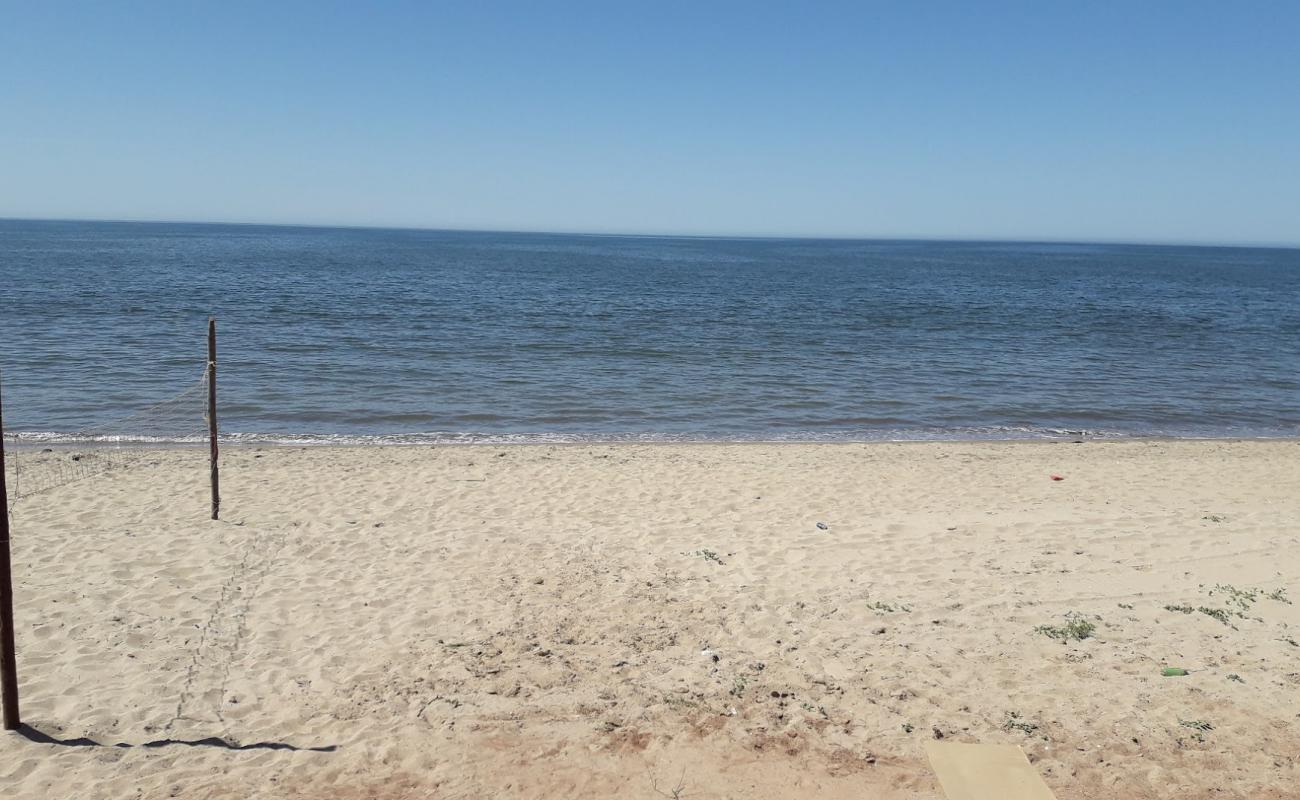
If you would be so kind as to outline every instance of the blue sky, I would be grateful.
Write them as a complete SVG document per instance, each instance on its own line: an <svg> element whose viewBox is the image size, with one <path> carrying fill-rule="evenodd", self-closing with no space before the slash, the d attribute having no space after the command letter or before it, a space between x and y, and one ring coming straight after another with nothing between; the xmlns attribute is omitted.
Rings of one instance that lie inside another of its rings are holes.
<svg viewBox="0 0 1300 800"><path fill-rule="evenodd" d="M0 2L0 216L255 222L642 233L1300 243L1300 2L953 3L375 3L22 3Z"/></svg>

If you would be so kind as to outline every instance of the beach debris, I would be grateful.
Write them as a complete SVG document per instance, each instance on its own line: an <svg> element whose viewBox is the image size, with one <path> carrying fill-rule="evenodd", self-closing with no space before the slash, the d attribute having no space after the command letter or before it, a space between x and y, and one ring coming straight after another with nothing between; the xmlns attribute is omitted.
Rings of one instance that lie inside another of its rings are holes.
<svg viewBox="0 0 1300 800"><path fill-rule="evenodd" d="M829 526L822 522L817 522L816 525L817 528L824 531L829 530Z"/></svg>
<svg viewBox="0 0 1300 800"><path fill-rule="evenodd" d="M1028 755L1017 745L994 745L930 741L925 743L926 754L945 796L949 798L1016 798L1042 800L1054 800L1055 796L1033 765L1037 757Z"/></svg>
<svg viewBox="0 0 1300 800"><path fill-rule="evenodd" d="M1186 676L1190 673L1186 669L1177 667L1166 667L1161 670L1161 675L1165 677L1181 677Z"/></svg>
<svg viewBox="0 0 1300 800"><path fill-rule="evenodd" d="M545 583L545 579L542 577L536 577L531 581L535 585L541 585Z"/></svg>
<svg viewBox="0 0 1300 800"><path fill-rule="evenodd" d="M1055 474L1051 474L1049 478L1053 481L1062 481L1064 480L1063 476Z"/></svg>
<svg viewBox="0 0 1300 800"><path fill-rule="evenodd" d="M872 630L873 635L881 635L887 633L887 628L883 626L877 627Z"/></svg>

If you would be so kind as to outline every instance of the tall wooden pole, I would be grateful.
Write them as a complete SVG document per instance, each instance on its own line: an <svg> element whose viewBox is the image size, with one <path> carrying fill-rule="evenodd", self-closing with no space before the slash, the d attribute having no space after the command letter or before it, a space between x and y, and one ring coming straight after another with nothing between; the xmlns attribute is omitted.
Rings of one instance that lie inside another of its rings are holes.
<svg viewBox="0 0 1300 800"><path fill-rule="evenodd" d="M218 520L220 503L218 463L218 426L216 404L217 389L216 322L215 317L210 317L208 325L208 414L210 445L211 516L213 520Z"/></svg>
<svg viewBox="0 0 1300 800"><path fill-rule="evenodd" d="M3 729L16 730L20 724L14 627L12 579L10 555L10 521L5 469L2 398L0 398L0 703L3 707Z"/></svg>

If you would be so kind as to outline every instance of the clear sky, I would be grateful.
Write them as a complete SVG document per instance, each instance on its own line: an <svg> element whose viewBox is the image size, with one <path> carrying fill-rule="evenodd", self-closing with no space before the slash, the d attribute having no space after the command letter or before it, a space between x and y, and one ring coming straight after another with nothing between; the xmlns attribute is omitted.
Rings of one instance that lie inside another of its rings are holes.
<svg viewBox="0 0 1300 800"><path fill-rule="evenodd" d="M389 2L0 2L0 216L258 222L600 232L1300 243L1300 2L821 2Z"/></svg>

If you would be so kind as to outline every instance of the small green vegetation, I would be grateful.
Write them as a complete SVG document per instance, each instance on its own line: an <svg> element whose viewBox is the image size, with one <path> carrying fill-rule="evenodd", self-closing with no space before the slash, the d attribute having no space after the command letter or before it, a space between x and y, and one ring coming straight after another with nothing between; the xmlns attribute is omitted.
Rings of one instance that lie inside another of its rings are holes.
<svg viewBox="0 0 1300 800"><path fill-rule="evenodd" d="M1067 643L1072 639L1079 641L1092 637L1096 629L1096 625L1079 612L1070 612L1065 615L1065 623L1059 626L1047 625L1041 625L1035 628L1035 631L1051 638Z"/></svg>
<svg viewBox="0 0 1300 800"><path fill-rule="evenodd" d="M910 612L911 608L904 604L895 604L877 601L867 603L867 608L884 613L894 613L899 611L906 612Z"/></svg>
<svg viewBox="0 0 1300 800"><path fill-rule="evenodd" d="M1179 724L1183 727L1193 730L1192 737L1199 742L1204 742L1205 738L1204 734L1214 729L1211 722L1204 720L1184 720L1180 719Z"/></svg>
<svg viewBox="0 0 1300 800"><path fill-rule="evenodd" d="M721 565L726 564L717 552L709 549L695 550L697 551L683 553L683 555L699 557L706 561L710 561Z"/></svg>
<svg viewBox="0 0 1300 800"><path fill-rule="evenodd" d="M1130 610L1134 610L1134 605L1125 603L1118 603L1118 607L1122 609Z"/></svg>
<svg viewBox="0 0 1300 800"><path fill-rule="evenodd" d="M1188 604L1166 605L1165 610L1187 614L1197 611L1218 621L1236 630L1233 619L1264 621L1258 617L1250 617L1248 613L1261 597L1280 602L1290 604L1285 588L1279 588L1267 593L1259 588L1242 588L1227 584L1218 584L1207 590L1203 584L1201 587L1209 597L1216 597L1224 603L1224 607L1213 607L1205 605L1194 607Z"/></svg>
<svg viewBox="0 0 1300 800"><path fill-rule="evenodd" d="M674 708L697 709L701 707L699 703L694 700L685 697L677 696L663 695L663 702L667 705Z"/></svg>
<svg viewBox="0 0 1300 800"><path fill-rule="evenodd" d="M1181 726L1203 731L1209 731L1213 730L1213 725L1209 721L1199 720L1181 720L1180 718L1179 722Z"/></svg>
<svg viewBox="0 0 1300 800"><path fill-rule="evenodd" d="M1226 517L1216 514L1208 514L1202 517L1205 520L1218 523L1226 521Z"/></svg>
<svg viewBox="0 0 1300 800"><path fill-rule="evenodd" d="M1037 731L1039 726L1026 720L1022 719L1018 712L1012 711L1008 713L1008 717L1003 726L1003 729L1009 731L1014 730L1018 730L1027 735L1032 735Z"/></svg>
<svg viewBox="0 0 1300 800"><path fill-rule="evenodd" d="M733 681L733 685L729 691L731 695L738 698L742 697L747 687L747 680L746 676L742 674L735 677Z"/></svg>
<svg viewBox="0 0 1300 800"><path fill-rule="evenodd" d="M1208 590L1207 595L1212 597L1218 595L1222 597L1229 607L1237 607L1235 613L1241 616L1257 601L1263 592L1257 588L1248 588L1244 589L1225 584L1218 584L1212 589Z"/></svg>
<svg viewBox="0 0 1300 800"><path fill-rule="evenodd" d="M801 702L800 705L803 710L810 713L816 713L825 719L829 719L829 715L824 706L815 706L808 702Z"/></svg>
<svg viewBox="0 0 1300 800"><path fill-rule="evenodd" d="M1225 625L1232 627L1230 620L1230 613L1227 609L1199 606L1196 610L1219 621Z"/></svg>
<svg viewBox="0 0 1300 800"><path fill-rule="evenodd" d="M1245 682L1243 678L1239 675L1234 673L1235 674L1229 674L1226 676L1228 680L1244 684Z"/></svg>

